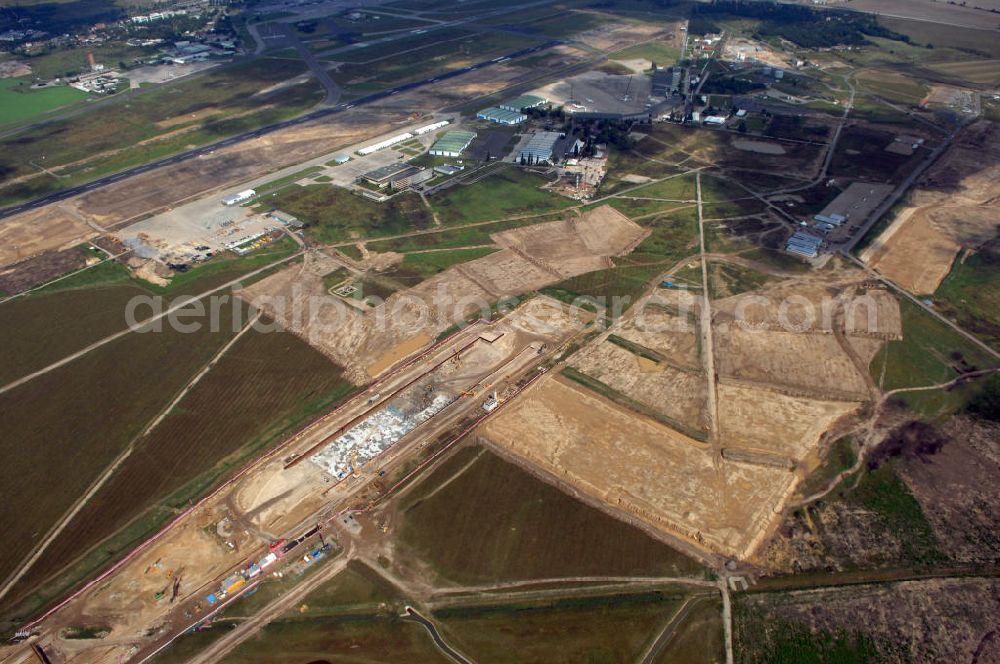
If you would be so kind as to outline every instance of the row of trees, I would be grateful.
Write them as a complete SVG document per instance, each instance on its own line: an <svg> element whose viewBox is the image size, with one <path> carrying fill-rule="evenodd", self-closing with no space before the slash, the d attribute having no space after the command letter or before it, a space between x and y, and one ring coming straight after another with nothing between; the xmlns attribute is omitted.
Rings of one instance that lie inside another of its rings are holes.
<svg viewBox="0 0 1000 664"><path fill-rule="evenodd" d="M716 0L707 4L696 4L691 11L690 32L697 34L719 31L713 19L731 16L756 19L761 21L755 38L771 36L781 37L807 48L829 47L841 45L861 45L867 43L865 36L874 36L909 42L909 37L894 32L878 24L877 17L867 13L838 10L819 10L803 5L737 0Z"/></svg>

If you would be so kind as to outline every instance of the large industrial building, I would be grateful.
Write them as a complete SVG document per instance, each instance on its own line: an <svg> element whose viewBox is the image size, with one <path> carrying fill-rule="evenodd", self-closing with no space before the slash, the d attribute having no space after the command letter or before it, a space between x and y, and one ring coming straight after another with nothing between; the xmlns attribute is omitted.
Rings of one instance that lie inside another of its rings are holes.
<svg viewBox="0 0 1000 664"><path fill-rule="evenodd" d="M561 104L565 112L580 120L645 121L651 119L652 105L650 98L652 87L652 77L643 74L613 75L592 71L546 86L542 92L555 104Z"/></svg>
<svg viewBox="0 0 1000 664"><path fill-rule="evenodd" d="M533 95L522 95L511 100L502 103L497 106L501 109L517 112L522 112L527 109L539 107L547 103L547 100L541 97Z"/></svg>
<svg viewBox="0 0 1000 664"><path fill-rule="evenodd" d="M359 179L371 185L381 188L389 188L395 190L401 190L433 178L433 171L420 168L404 162L398 162L372 170L363 174Z"/></svg>
<svg viewBox="0 0 1000 664"><path fill-rule="evenodd" d="M223 204L227 206L234 206L250 200L256 196L256 191L252 189L248 189L226 197L222 201Z"/></svg>
<svg viewBox="0 0 1000 664"><path fill-rule="evenodd" d="M786 245L786 251L809 258L815 258L818 254L818 250L823 241L822 238L813 235L802 231L796 231L789 239Z"/></svg>
<svg viewBox="0 0 1000 664"><path fill-rule="evenodd" d="M653 72L651 86L651 95L657 97L667 97L680 92L680 87L682 72L679 68L673 67L664 68L660 67Z"/></svg>
<svg viewBox="0 0 1000 664"><path fill-rule="evenodd" d="M358 149L357 154L365 156L405 141L414 137L414 134L407 132L389 138L374 144Z"/></svg>
<svg viewBox="0 0 1000 664"><path fill-rule="evenodd" d="M398 175L390 180L390 187L394 190L402 190L427 181L434 177L434 171L430 169L412 167L405 172Z"/></svg>
<svg viewBox="0 0 1000 664"><path fill-rule="evenodd" d="M477 134L473 132L463 131L449 131L436 141L431 148L429 153L434 156L458 157L472 142L476 138Z"/></svg>
<svg viewBox="0 0 1000 664"><path fill-rule="evenodd" d="M388 186L391 180L401 176L411 170L416 170L416 168L405 162L397 162L367 172L361 175L360 179L380 188Z"/></svg>
<svg viewBox="0 0 1000 664"><path fill-rule="evenodd" d="M528 117L520 112L508 110L497 107L491 107L480 110L477 114L477 118L504 125L515 125L525 121Z"/></svg>
<svg viewBox="0 0 1000 664"><path fill-rule="evenodd" d="M557 132L537 132L531 136L527 144L519 151L519 159L534 163L546 162L551 163L556 160L553 155L555 146L564 135Z"/></svg>

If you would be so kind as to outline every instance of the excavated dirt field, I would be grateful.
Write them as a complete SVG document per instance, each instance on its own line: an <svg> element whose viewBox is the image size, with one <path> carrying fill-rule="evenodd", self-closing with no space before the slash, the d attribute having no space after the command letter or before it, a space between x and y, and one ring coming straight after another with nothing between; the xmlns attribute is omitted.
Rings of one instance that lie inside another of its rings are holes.
<svg viewBox="0 0 1000 664"><path fill-rule="evenodd" d="M778 520L777 512L793 487L795 476L789 471L773 467L735 462L715 457L710 447L633 413L568 382L565 378L549 376L538 383L480 431L480 436L526 460L554 478L603 503L623 515L707 550L745 559Z"/></svg>
<svg viewBox="0 0 1000 664"><path fill-rule="evenodd" d="M862 260L909 291L919 294L933 293L949 271L954 258L963 247L975 248L995 236L1000 218L1000 124L981 120L965 130L956 142L929 171L912 196L914 206L903 209L891 225L861 255Z"/></svg>
<svg viewBox="0 0 1000 664"><path fill-rule="evenodd" d="M571 220L553 222L493 235L497 244L514 247L453 267L405 291L397 292L377 307L364 311L326 292L321 277L337 268L329 257L322 254L323 269L291 266L249 287L240 294L349 370L347 375L360 384L392 366L384 359L402 346L416 351L411 340L419 336L431 341L449 327L504 296L524 293L607 265L608 256L629 252L648 232L607 206Z"/></svg>
<svg viewBox="0 0 1000 664"><path fill-rule="evenodd" d="M774 331L747 331L737 326L731 326L726 331L716 330L715 337L717 370L720 376L750 383L766 383L792 392L834 400L863 400L867 395L866 382L832 334L808 334Z"/></svg>
<svg viewBox="0 0 1000 664"><path fill-rule="evenodd" d="M636 354L609 341L604 341L595 345L591 345L572 356L569 363L574 368L653 410L696 430L706 430L708 426L706 405L708 388L708 382L700 369L693 371L683 371L671 366L666 361L658 363Z"/></svg>
<svg viewBox="0 0 1000 664"><path fill-rule="evenodd" d="M646 306L643 310L616 327L615 334L625 339L667 356L673 363L682 367L700 370L701 363L699 351L698 330L696 317L675 315L654 306Z"/></svg>
<svg viewBox="0 0 1000 664"><path fill-rule="evenodd" d="M841 401L823 401L786 395L767 389L723 382L718 385L720 441L725 448L737 448L788 458L796 462L804 462L805 467L814 467L818 462L818 444L821 437L840 418L854 411L858 404Z"/></svg>
<svg viewBox="0 0 1000 664"><path fill-rule="evenodd" d="M751 293L732 296L713 302L713 320L717 326L739 326L745 329L828 333L832 331L841 305L837 298L842 295L848 298L843 318L849 334L887 339L899 339L901 334L901 322L898 301L883 288L865 288L871 285L865 274L859 270L850 269L827 273L816 273L804 279L792 279L768 285Z"/></svg>
<svg viewBox="0 0 1000 664"><path fill-rule="evenodd" d="M107 581L88 593L86 605L72 604L60 617L60 623L67 625L107 625L112 627L111 634L100 643L123 656L135 640L139 638L170 609L170 589L174 578L181 577L181 592L188 592L205 584L243 561L247 554L239 551L259 546L258 542L241 528L233 527L227 539L233 542L234 548L227 547L224 538L217 535L217 523L228 516L228 509L220 508L201 510L171 532L168 546L152 546L130 562L122 573L111 576ZM96 645L92 640L71 640L61 639L56 642L56 653L64 652L68 655L78 648L89 650ZM164 590L166 595L157 601L154 594ZM87 661L94 661L92 651L87 653ZM121 661L118 657L103 661ZM45 650L51 654L51 644Z"/></svg>
<svg viewBox="0 0 1000 664"><path fill-rule="evenodd" d="M867 374L862 372L832 332L835 326L844 325L847 341L866 366L886 340L903 338L899 303L893 295L880 288L863 289L863 273L856 270L838 270L831 275L819 274L804 280L791 280L771 285L750 294L727 298L713 303L716 371L724 382L763 387L792 396L808 397L822 401L865 401L869 396Z"/></svg>
<svg viewBox="0 0 1000 664"><path fill-rule="evenodd" d="M499 245L527 258L547 271L555 273L564 279L588 272L612 267L607 257L628 254L649 234L648 230L641 227L613 208L606 205L576 217L569 217L563 220L514 229L493 235L492 239Z"/></svg>
<svg viewBox="0 0 1000 664"><path fill-rule="evenodd" d="M876 242L862 253L861 258L873 268L910 292L918 294L929 294L934 292L950 271L953 260L961 249L961 245L933 225L925 209L917 208L906 208Z"/></svg>
<svg viewBox="0 0 1000 664"><path fill-rule="evenodd" d="M81 243L98 235L96 231L59 206L53 205L11 217L0 222L0 266L6 266L47 251L61 249Z"/></svg>

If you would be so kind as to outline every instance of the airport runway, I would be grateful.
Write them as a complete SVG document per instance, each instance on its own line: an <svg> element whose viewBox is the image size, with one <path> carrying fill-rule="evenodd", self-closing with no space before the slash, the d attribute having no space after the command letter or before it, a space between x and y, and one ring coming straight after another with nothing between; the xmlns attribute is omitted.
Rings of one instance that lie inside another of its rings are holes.
<svg viewBox="0 0 1000 664"><path fill-rule="evenodd" d="M510 59L521 57L565 43L563 40L551 40L542 44L518 50L503 56L439 74L432 77L408 83L364 96L349 103L315 110L292 119L272 124L164 158L96 179L90 182L52 193L26 202L0 209L0 219L42 207L49 204L59 202L110 184L144 173L210 153L216 150L249 140L283 129L303 124L337 114L356 107L372 103L394 95L494 65Z"/></svg>

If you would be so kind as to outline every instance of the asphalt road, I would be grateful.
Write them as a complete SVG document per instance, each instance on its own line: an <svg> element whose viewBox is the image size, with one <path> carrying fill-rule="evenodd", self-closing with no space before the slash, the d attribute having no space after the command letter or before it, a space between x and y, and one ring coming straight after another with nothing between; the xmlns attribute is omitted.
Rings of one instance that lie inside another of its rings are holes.
<svg viewBox="0 0 1000 664"><path fill-rule="evenodd" d="M406 611L407 616L402 617L406 620L411 620L419 623L424 626L429 633L438 648L453 660L459 664L472 664L471 662L449 646L441 637L436 628L432 623L418 613L411 607L407 606Z"/></svg>
<svg viewBox="0 0 1000 664"><path fill-rule="evenodd" d="M542 44L514 51L509 54L423 79L366 95L349 103L318 109L300 116L236 135L222 140L93 180L87 183L65 189L26 202L0 209L0 220L54 203L157 169L168 166L277 131L335 115L356 107L372 103L400 93L452 78L511 59L525 56L564 43L562 40L551 40Z"/></svg>

